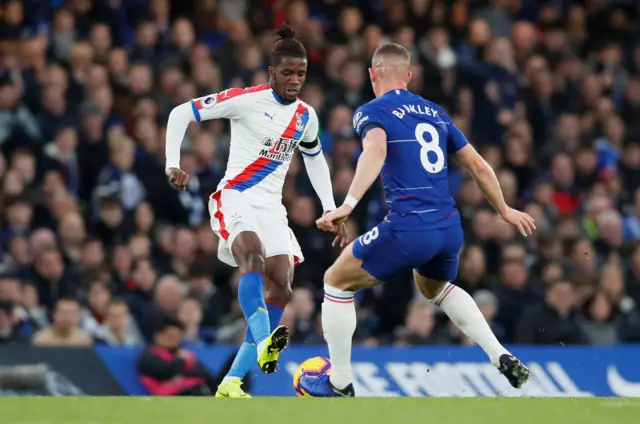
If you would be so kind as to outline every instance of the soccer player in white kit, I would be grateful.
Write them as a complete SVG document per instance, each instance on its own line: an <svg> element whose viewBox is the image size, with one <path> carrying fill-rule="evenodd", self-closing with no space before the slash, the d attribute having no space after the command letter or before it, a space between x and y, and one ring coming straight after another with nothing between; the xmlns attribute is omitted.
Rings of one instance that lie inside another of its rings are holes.
<svg viewBox="0 0 640 424"><path fill-rule="evenodd" d="M263 373L276 372L279 353L287 346L289 335L287 326L279 326L284 307L290 298L294 263L303 262L302 253L293 233L288 226L286 210L282 203L282 190L286 174L296 147L301 151L309 177L326 213L335 209L330 173L318 137L318 118L313 108L297 98L306 76L307 62L306 51L290 27L284 26L276 32L280 36L271 55L270 83L244 89L234 88L187 102L172 109L167 126L166 172L172 184L183 190L189 177L179 166L181 141L190 122L223 118L231 121L231 145L226 174L209 201L212 229L220 238L218 257L227 264L239 267L241 275L238 291L239 302L249 327L243 344L229 372L218 389L216 397L251 397L241 389L241 380L257 360ZM345 245L347 241L346 226L338 227L334 244Z"/></svg>

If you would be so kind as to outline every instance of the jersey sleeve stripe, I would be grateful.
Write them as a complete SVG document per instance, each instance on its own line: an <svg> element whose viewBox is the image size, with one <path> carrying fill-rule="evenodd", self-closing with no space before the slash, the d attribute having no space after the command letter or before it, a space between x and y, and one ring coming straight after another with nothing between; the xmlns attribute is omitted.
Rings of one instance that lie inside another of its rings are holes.
<svg viewBox="0 0 640 424"><path fill-rule="evenodd" d="M233 88L223 91L218 94L218 104L223 102L234 98L244 94L248 94L263 91L271 88L270 87L269 84L261 84L261 85L244 88Z"/></svg>
<svg viewBox="0 0 640 424"><path fill-rule="evenodd" d="M195 100L191 100L191 105L194 116L197 122L201 122L201 116L199 110L200 108L201 110L201 105L199 105L200 101L201 100L193 101Z"/></svg>
<svg viewBox="0 0 640 424"><path fill-rule="evenodd" d="M239 174L227 183L224 187L224 189L232 189L242 192L258 184L277 169L282 162L269 159L264 157L260 157L248 166Z"/></svg>

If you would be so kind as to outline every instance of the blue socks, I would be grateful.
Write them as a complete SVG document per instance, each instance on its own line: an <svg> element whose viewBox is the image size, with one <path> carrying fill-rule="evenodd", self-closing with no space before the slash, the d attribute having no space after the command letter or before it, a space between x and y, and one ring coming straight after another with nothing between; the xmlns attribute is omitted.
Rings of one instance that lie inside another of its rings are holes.
<svg viewBox="0 0 640 424"><path fill-rule="evenodd" d="M267 303L267 307L271 328L272 333L280 324L284 311L284 307L271 303Z"/></svg>
<svg viewBox="0 0 640 424"><path fill-rule="evenodd" d="M238 297L241 309L248 323L248 326L256 346L270 335L270 322L268 313L263 294L264 286L264 281L261 273L251 272L241 275L238 290Z"/></svg>
<svg viewBox="0 0 640 424"><path fill-rule="evenodd" d="M244 341L241 346L233 363L225 379L230 378L243 378L251 369L257 360L257 352L253 337L250 329L247 329ZM273 331L279 324L285 309L275 304L266 304L270 323L270 330Z"/></svg>
<svg viewBox="0 0 640 424"><path fill-rule="evenodd" d="M224 379L223 382L228 379L234 378L238 378L242 379L251 369L257 360L257 353L256 346L251 342L245 341L249 339L253 340L250 334L250 330L248 328L245 339L241 346L227 375Z"/></svg>

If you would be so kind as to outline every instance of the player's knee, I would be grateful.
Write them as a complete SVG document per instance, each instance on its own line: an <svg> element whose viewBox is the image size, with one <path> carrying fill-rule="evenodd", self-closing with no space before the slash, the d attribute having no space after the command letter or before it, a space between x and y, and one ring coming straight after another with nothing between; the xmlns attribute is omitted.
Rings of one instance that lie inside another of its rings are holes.
<svg viewBox="0 0 640 424"><path fill-rule="evenodd" d="M242 272L256 272L264 274L265 268L265 258L263 253L260 248L260 250L256 250L250 251L245 254L244 259L240 265Z"/></svg>
<svg viewBox="0 0 640 424"><path fill-rule="evenodd" d="M424 296L428 299L432 299L437 297L444 288L447 282L442 282L426 278L421 276L416 276L416 284L420 292Z"/></svg>
<svg viewBox="0 0 640 424"><path fill-rule="evenodd" d="M335 275L336 273L334 267L335 266L330 266L325 272L323 279L324 284L330 286L335 287L336 281Z"/></svg>
<svg viewBox="0 0 640 424"><path fill-rule="evenodd" d="M344 279L339 271L335 266L331 266L325 273L323 281L325 285L327 285L343 291L355 291L356 289L354 282Z"/></svg>
<svg viewBox="0 0 640 424"><path fill-rule="evenodd" d="M276 284L270 285L266 292L265 299L266 302L280 306L284 308L288 304L291 299L292 295L292 290L288 282L282 285Z"/></svg>

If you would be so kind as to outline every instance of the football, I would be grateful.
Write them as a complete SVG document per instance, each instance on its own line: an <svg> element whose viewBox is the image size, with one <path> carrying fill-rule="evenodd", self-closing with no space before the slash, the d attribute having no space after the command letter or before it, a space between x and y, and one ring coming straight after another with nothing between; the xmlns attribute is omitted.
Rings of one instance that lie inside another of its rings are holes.
<svg viewBox="0 0 640 424"><path fill-rule="evenodd" d="M297 397L324 397L331 396L332 393L328 383L331 370L331 364L328 358L321 357L314 357L304 361L297 369L294 375L293 384Z"/></svg>

